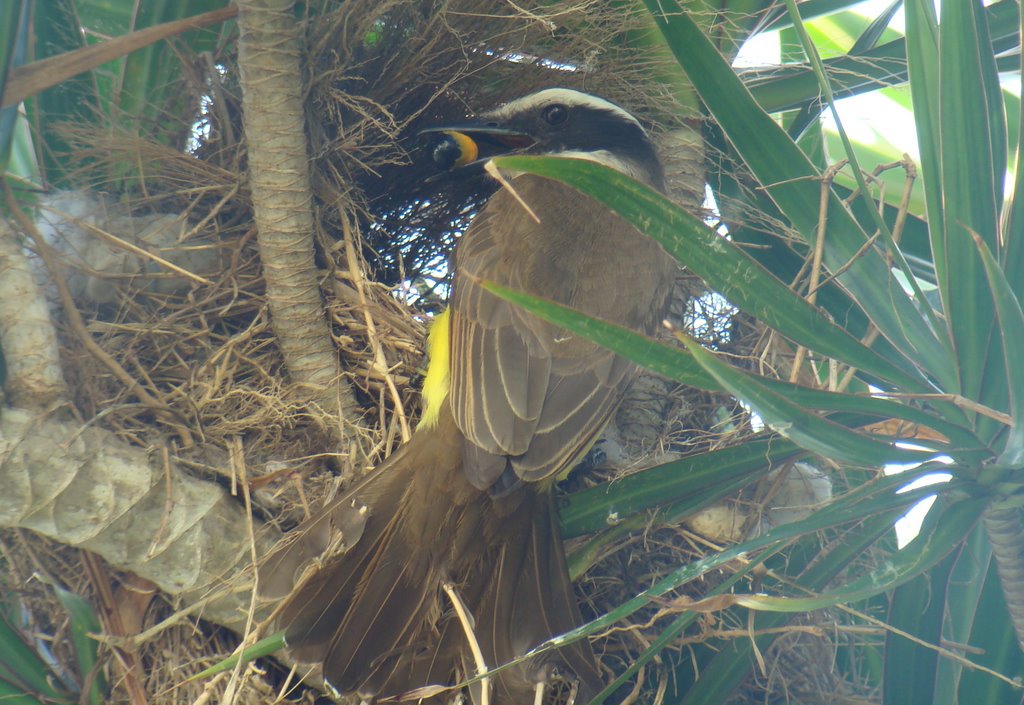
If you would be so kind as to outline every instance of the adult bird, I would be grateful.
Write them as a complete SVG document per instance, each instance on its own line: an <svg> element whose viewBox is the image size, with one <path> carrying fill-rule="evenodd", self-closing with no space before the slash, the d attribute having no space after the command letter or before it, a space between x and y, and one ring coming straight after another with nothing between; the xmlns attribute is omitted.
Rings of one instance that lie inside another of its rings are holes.
<svg viewBox="0 0 1024 705"><path fill-rule="evenodd" d="M480 283L493 282L554 301L641 332L652 333L663 318L676 266L665 250L602 205L559 182L521 173L487 202L457 244L449 309L431 326L425 416L408 444L296 531L271 553L260 569L261 592L267 597L289 597L278 618L297 661L322 664L324 678L335 689L368 702L408 694L431 695L427 685L448 685L476 675L481 663L494 668L580 623L580 614L568 576L552 498L553 481L580 460L620 403L637 370L628 360L537 318L488 292ZM597 161L664 191L662 169L651 141L637 119L614 103L578 91L556 88L531 94L484 113L475 122L433 130L447 135L434 156L464 169L500 152L566 156ZM576 685L579 702L587 702L601 687L593 653L585 641L537 656L474 685L470 690L475 703L530 704L546 684L559 677ZM459 621L456 602L473 616Z"/></svg>

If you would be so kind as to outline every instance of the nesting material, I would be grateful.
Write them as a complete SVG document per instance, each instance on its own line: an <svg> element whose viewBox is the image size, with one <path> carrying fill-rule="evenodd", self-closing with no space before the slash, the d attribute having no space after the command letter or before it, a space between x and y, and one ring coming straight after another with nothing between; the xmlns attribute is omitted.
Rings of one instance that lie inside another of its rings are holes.
<svg viewBox="0 0 1024 705"><path fill-rule="evenodd" d="M219 243L203 232L202 224L192 225L185 214L166 213L134 215L102 194L88 191L58 191L41 199L37 227L46 241L57 253L63 266L62 273L71 293L77 301L100 305L115 303L120 293L143 290L162 295L185 295L193 283L206 284L223 269L225 264Z"/></svg>

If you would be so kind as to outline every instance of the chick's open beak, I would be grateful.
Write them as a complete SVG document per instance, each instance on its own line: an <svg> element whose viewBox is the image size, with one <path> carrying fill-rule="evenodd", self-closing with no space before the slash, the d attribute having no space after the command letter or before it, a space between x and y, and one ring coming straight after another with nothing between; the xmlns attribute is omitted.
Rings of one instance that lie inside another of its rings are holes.
<svg viewBox="0 0 1024 705"><path fill-rule="evenodd" d="M479 153L479 147L473 139L464 133L451 130L438 133L432 151L432 157L435 164L443 169L448 170L466 165L477 160Z"/></svg>
<svg viewBox="0 0 1024 705"><path fill-rule="evenodd" d="M519 149L528 147L534 144L534 140L524 133L490 124L467 124L429 128L421 131L419 135L426 135L431 138L431 156L434 163L442 169L449 171L469 166L481 165L489 159Z"/></svg>

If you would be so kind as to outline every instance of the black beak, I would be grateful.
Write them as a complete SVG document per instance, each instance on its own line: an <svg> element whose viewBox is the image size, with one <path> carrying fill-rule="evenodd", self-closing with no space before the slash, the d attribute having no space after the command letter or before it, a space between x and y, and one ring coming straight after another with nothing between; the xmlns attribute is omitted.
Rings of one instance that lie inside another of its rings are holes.
<svg viewBox="0 0 1024 705"><path fill-rule="evenodd" d="M429 148L433 162L446 172L459 171L475 172L492 157L503 155L530 147L536 142L533 138L523 132L500 126L496 123L468 123L464 124L433 127L422 130L417 134L429 137ZM444 175L439 174L427 180L432 182Z"/></svg>

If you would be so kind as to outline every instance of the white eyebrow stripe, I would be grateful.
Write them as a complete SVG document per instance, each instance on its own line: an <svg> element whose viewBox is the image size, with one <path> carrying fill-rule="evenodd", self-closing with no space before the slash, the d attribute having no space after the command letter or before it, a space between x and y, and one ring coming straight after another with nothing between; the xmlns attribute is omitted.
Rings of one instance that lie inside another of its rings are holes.
<svg viewBox="0 0 1024 705"><path fill-rule="evenodd" d="M553 88L540 91L509 102L488 113L488 117L505 118L515 114L531 111L548 104L563 104L569 106L581 106L611 112L631 123L641 127L639 121L627 111L611 102L595 96L571 89L559 88Z"/></svg>

